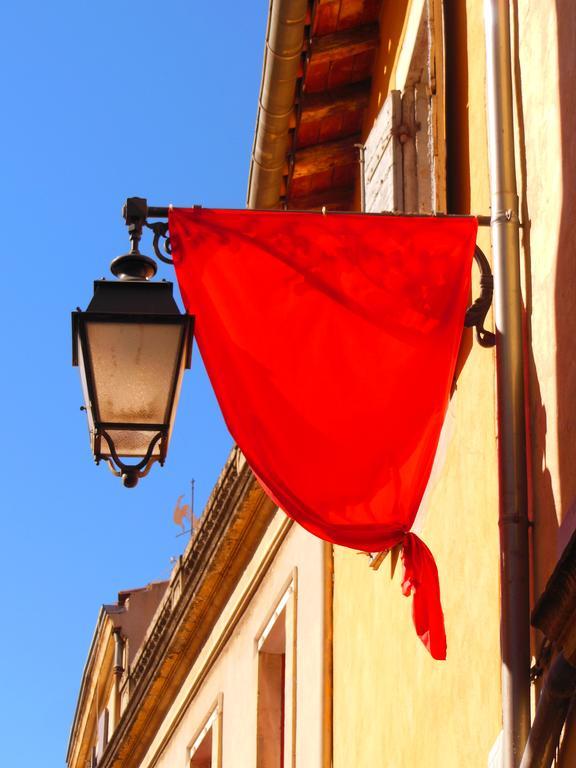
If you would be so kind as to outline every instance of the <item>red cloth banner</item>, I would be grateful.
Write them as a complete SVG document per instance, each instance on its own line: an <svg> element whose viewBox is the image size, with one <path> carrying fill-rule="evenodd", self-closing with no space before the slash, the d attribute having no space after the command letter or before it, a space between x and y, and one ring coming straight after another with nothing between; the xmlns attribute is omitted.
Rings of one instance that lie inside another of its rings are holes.
<svg viewBox="0 0 576 768"><path fill-rule="evenodd" d="M428 481L450 393L470 289L470 275L477 228L476 219L237 210L177 209L170 211L169 224L173 257L186 309L195 316L198 345L229 430L267 492L283 510L305 528L325 540L359 550L374 552L403 545L403 593L413 595L413 620L418 634L434 658L446 658L446 641L436 565L426 545L410 531Z"/></svg>

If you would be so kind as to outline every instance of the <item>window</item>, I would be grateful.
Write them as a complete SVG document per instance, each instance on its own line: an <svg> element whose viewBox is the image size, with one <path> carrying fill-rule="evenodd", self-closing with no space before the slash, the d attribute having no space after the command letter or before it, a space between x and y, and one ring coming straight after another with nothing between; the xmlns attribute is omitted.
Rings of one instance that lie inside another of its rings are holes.
<svg viewBox="0 0 576 768"><path fill-rule="evenodd" d="M396 90L390 91L367 138L365 147L366 189L366 212L383 212L428 213L446 210L445 133L442 30L441 7L437 0L414 0L410 5L404 38L396 67Z"/></svg>
<svg viewBox="0 0 576 768"><path fill-rule="evenodd" d="M223 698L221 693L212 710L196 734L188 748L188 768L221 768L222 748L222 706Z"/></svg>
<svg viewBox="0 0 576 768"><path fill-rule="evenodd" d="M257 768L288 768L294 764L295 716L295 579L294 575L275 607L257 640L258 674L257 705Z"/></svg>
<svg viewBox="0 0 576 768"><path fill-rule="evenodd" d="M213 751L212 746L213 736L212 727L210 727L202 736L201 740L195 745L194 750L189 763L190 768L212 768Z"/></svg>
<svg viewBox="0 0 576 768"><path fill-rule="evenodd" d="M97 763L102 756L108 742L109 730L109 713L107 708L99 716L97 728L97 742L95 750L95 759Z"/></svg>

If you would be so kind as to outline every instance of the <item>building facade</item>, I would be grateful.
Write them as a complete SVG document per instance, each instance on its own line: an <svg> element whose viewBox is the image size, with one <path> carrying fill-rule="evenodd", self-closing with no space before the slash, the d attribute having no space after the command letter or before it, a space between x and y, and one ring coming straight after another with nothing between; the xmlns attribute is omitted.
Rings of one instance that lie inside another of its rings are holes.
<svg viewBox="0 0 576 768"><path fill-rule="evenodd" d="M434 553L439 572L448 639L448 660L437 663L426 654L414 633L409 602L401 597L398 552L364 555L317 541L271 505L236 451L230 459L197 532L175 570L137 651L119 673L112 660L117 613L103 611L90 656L75 719L68 758L69 768L84 768L94 753L99 766L259 766L428 768L503 765L498 430L495 350L480 346L468 329L463 337L453 392L432 475L414 527ZM482 3L464 0L272 0L247 203L254 208L491 215L486 97L486 22ZM569 0L510 2L515 160L519 199L521 276L525 341L527 512L530 519L530 608L536 604L576 528L576 384L572 308L576 294L576 263L572 224L575 210L576 96L572 83L576 67L576 15ZM553 657L570 646L573 628L563 633L531 631L533 716ZM553 759L562 768L576 764L574 706ZM492 253L489 227L480 227L477 243L488 256ZM106 747L98 747L104 709L110 711ZM120 706L114 705L114 675L120 676Z"/></svg>
<svg viewBox="0 0 576 768"><path fill-rule="evenodd" d="M228 765L262 766L329 765L331 731L330 724L331 637L330 621L332 560L330 548L298 527L268 500L236 447L231 454L190 543L171 574L170 581L130 593L130 606L123 592L117 605L103 607L86 668L71 736L67 760L69 768L114 766L216 768ZM144 603L140 596L154 594L156 610L151 614L152 599ZM135 634L130 627L145 624L146 633ZM115 640L121 647L115 652Z"/></svg>
<svg viewBox="0 0 576 768"><path fill-rule="evenodd" d="M247 202L254 207L491 215L487 97L486 36L495 26L495 8L505 6L511 21L514 151L519 200L521 277L526 359L525 371L528 501L522 512L530 518L530 606L537 600L575 528L574 421L572 403L576 394L575 363L567 342L573 325L570 315L575 289L574 245L566 236L574 211L575 186L569 171L576 146L571 78L576 68L574 49L576 18L570 3L492 3L409 0L377 3L329 0L289 4L285 18L300 19L305 53L291 71L280 76L280 100L274 96L278 65L271 49L290 60L295 33L283 34L282 23L272 13ZM449 766L500 764L503 751L500 631L501 627L498 454L499 428L494 350L481 348L465 330L451 401L432 476L414 527L434 552L439 570L448 637L448 661L439 665L418 650L407 607L399 597L395 557L375 557L370 566L352 552L334 547L334 765ZM533 631L531 642L532 663L539 669L543 635ZM557 758L562 766L576 760L576 754L566 738ZM490 230L481 226L477 242L486 254L491 254ZM532 685L532 714L536 708L542 679ZM294 78L292 112L289 107L288 73Z"/></svg>

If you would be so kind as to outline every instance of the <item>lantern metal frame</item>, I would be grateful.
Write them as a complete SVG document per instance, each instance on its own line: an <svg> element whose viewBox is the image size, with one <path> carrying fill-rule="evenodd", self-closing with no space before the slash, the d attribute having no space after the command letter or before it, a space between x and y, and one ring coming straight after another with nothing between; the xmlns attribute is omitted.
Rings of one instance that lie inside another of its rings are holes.
<svg viewBox="0 0 576 768"><path fill-rule="evenodd" d="M82 367L87 401L83 408L87 413L93 456L97 465L104 459L114 475L120 477L126 487L134 487L141 478L147 475L154 463L164 464L176 411L178 389L183 369L190 369L194 324L194 317L187 314L181 314L172 296L172 283L166 281L153 283L142 280L129 280L109 281L96 281L94 298L86 311L78 310L72 313L73 365ZM93 362L87 331L87 323L169 325L177 325L182 329L175 357L175 365L167 399L164 420L158 423L146 423L106 421L101 416ZM129 464L122 460L111 434L113 430L153 433L147 449L137 464ZM156 304L160 311L130 313L130 305L142 303L147 299L152 307ZM128 298L126 311L122 312L117 309L123 298ZM105 311L107 303L111 311ZM158 454L153 453L158 445ZM95 311L90 308L96 303ZM108 447L109 457L104 446ZM122 293L132 295L123 297Z"/></svg>

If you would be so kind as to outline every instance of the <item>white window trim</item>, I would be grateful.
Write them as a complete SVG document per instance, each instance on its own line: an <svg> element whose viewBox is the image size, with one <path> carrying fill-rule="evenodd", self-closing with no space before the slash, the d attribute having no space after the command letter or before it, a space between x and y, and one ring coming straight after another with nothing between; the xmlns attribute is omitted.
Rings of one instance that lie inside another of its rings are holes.
<svg viewBox="0 0 576 768"><path fill-rule="evenodd" d="M286 713L290 713L285 721L284 764L285 768L296 768L297 695L297 624L298 570L295 566L290 576L284 584L279 594L255 638L255 655L256 659L280 615L286 609L286 681L290 680L291 685L286 687ZM259 684L256 678L256 691Z"/></svg>
<svg viewBox="0 0 576 768"><path fill-rule="evenodd" d="M213 745L216 744L216 761L214 761L214 749L213 752L212 763L217 768L221 768L222 762L221 736L222 730L223 700L223 694L219 693L216 701L212 706L208 714L188 745L186 751L186 759L185 768L189 768L192 759L202 743L208 732L212 727L214 728Z"/></svg>
<svg viewBox="0 0 576 768"><path fill-rule="evenodd" d="M287 604L291 596L294 592L294 585L292 581L280 599L275 608L266 625L257 639L257 651L260 651L273 628L279 616Z"/></svg>

